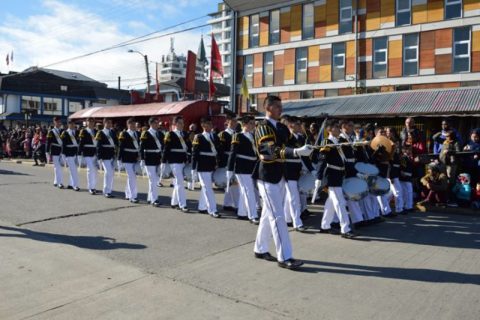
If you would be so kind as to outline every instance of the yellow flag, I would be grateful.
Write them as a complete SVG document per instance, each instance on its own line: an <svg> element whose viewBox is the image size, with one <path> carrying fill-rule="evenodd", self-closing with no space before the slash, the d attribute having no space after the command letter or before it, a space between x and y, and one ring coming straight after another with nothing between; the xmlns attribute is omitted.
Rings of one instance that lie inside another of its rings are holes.
<svg viewBox="0 0 480 320"><path fill-rule="evenodd" d="M241 90L241 94L244 100L245 99L249 99L249 93L248 88L247 81L245 76L243 76Z"/></svg>

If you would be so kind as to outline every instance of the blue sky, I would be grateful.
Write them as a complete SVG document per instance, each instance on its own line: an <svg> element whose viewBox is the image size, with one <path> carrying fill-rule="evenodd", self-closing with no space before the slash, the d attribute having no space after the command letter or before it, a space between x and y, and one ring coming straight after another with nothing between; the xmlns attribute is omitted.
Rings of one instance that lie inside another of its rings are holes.
<svg viewBox="0 0 480 320"><path fill-rule="evenodd" d="M22 0L20 1L2 1L2 9L0 13L0 71L5 72L10 70L19 71L33 65L42 66L115 44L198 17L203 17L187 26L204 24L207 19L206 15L216 10L218 1L212 0L73 0L68 1L56 0ZM148 55L152 61L159 61L162 55L168 53L170 39L167 37L115 50L71 62L54 66L51 68L81 72L98 80L115 79L118 75L125 79L140 78L144 73L141 57L126 53L128 49L138 50ZM184 53L188 50L197 50L201 34L209 33L209 26L175 35L175 46L177 53ZM14 63L7 67L5 61L5 54L14 50ZM125 81L123 86L135 84Z"/></svg>

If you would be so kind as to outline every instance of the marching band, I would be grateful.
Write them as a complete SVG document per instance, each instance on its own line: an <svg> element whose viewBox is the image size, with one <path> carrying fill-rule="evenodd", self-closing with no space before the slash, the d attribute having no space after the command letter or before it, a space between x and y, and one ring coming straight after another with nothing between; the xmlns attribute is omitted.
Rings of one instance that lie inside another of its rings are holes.
<svg viewBox="0 0 480 320"><path fill-rule="evenodd" d="M413 169L406 150L397 146L386 137L384 128L377 128L360 142L354 131L353 122L328 120L319 128L315 125L319 135L326 130L328 136L317 144L304 130L300 119L296 117L282 116L282 102L277 96L268 96L264 102L266 118L256 123L254 116L247 115L238 119L233 116L227 117L225 130L214 135L211 117L206 116L201 119L202 132L193 136L184 131L184 122L182 116L175 116L172 120L170 131L162 132L159 128L159 121L154 116L148 120L149 127L142 130L132 117L126 121L126 129L117 135L112 129L112 119L104 119L101 130L95 129L95 119L86 119L86 126L76 135L74 122L69 121L67 130L61 132L61 120L54 117L54 126L47 134L47 151L54 163L54 187L63 188L62 161L68 165L70 177L68 188L79 192L78 165L85 165L87 170L87 187L90 194L96 195L97 164L103 168L103 196L112 198L115 168L124 168L126 173L125 200L138 204L137 177L139 172L148 175L148 203L155 207L162 206L158 197L158 187L166 176L172 178L172 192L170 206L188 214L186 187L193 189L196 181L201 187L197 211L221 219L212 184L224 189L223 210L236 212L237 217L258 226L254 252L255 258L277 262L281 268L296 269L303 263L294 258L288 231L290 223L297 232L306 232L303 220L308 214L307 197L313 194L312 203L316 201L319 190L326 190L327 196L320 228L320 233L333 233L332 224L339 223L341 236L351 240L357 236L356 229L364 225L384 221L384 217L407 213L413 207L411 178ZM276 258L268 252L272 237L276 248ZM389 208L392 196L395 201L395 213Z"/></svg>

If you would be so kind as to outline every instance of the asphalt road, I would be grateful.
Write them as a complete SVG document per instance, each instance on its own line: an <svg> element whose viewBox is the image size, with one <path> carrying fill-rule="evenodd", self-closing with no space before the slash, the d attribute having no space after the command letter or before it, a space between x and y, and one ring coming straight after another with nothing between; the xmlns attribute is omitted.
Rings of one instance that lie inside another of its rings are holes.
<svg viewBox="0 0 480 320"><path fill-rule="evenodd" d="M278 268L275 264L253 259L253 249L256 227L229 214L220 219L194 213L181 213L168 207L154 208L145 204L147 181L139 177L140 204L135 205L123 200L124 176L115 177L115 199L89 195L86 191L59 190L52 187L52 168L0 162L0 248L2 255L0 262L0 319L326 319L480 319L480 217L434 213L415 213L359 230L362 236L356 241L317 233L321 214L321 207L311 207L315 215L306 222L309 233L290 232L295 257L306 261L301 271L294 272ZM196 208L199 191L189 192L189 208ZM166 204L172 189L160 188L162 198ZM85 172L81 171L81 186L85 186ZM217 193L218 204L224 195Z"/></svg>

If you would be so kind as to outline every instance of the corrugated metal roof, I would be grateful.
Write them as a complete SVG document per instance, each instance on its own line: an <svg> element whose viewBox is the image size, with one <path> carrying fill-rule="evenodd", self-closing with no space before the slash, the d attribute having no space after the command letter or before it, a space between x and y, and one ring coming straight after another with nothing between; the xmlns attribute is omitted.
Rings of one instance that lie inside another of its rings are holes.
<svg viewBox="0 0 480 320"><path fill-rule="evenodd" d="M385 93L365 94L360 95L302 100L283 101L284 113L297 116L318 117L325 113L331 116L365 116L378 117L382 116L413 115L433 116L438 115L463 115L480 114L480 87L466 87L462 88L406 91Z"/></svg>

